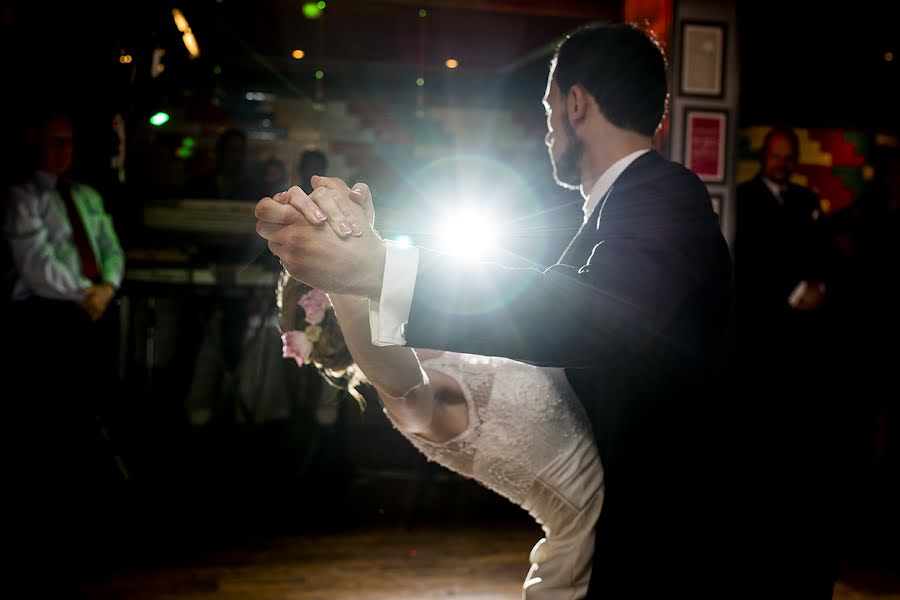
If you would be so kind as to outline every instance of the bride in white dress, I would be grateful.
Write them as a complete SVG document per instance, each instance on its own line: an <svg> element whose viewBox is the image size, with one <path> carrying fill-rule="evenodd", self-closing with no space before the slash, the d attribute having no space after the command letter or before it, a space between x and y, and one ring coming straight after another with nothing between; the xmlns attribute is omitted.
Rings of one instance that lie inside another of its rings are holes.
<svg viewBox="0 0 900 600"><path fill-rule="evenodd" d="M322 294L285 277L280 285L284 355L329 368L327 356L340 355L341 333L357 366L377 391L392 425L429 459L476 481L527 510L542 527L545 537L537 542L530 553L531 566L522 588L526 600L576 600L585 596L590 576L596 524L604 498L603 470L585 411L570 387L562 369L540 368L506 359L390 346L372 346L367 303L358 298L331 295L334 316L321 309ZM298 357L296 339L289 339L298 324L310 333ZM297 299L317 315L306 319Z"/></svg>

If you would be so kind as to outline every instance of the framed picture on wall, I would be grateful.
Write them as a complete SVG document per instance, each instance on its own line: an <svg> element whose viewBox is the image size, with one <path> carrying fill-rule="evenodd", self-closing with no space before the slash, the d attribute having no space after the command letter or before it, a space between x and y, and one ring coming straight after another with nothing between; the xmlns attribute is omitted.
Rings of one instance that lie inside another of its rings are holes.
<svg viewBox="0 0 900 600"><path fill-rule="evenodd" d="M681 52L680 95L719 97L724 96L725 33L726 25L721 23L683 22L681 32Z"/></svg>
<svg viewBox="0 0 900 600"><path fill-rule="evenodd" d="M712 109L686 108L684 116L684 145L683 154L685 166L694 172L702 181L710 183L723 183L726 178L726 155L728 116L727 111Z"/></svg>

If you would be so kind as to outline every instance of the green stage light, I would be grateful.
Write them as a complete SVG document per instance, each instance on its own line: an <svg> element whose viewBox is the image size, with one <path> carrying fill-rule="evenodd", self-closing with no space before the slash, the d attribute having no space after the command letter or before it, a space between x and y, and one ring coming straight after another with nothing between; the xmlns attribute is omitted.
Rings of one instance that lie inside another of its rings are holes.
<svg viewBox="0 0 900 600"><path fill-rule="evenodd" d="M153 115L150 119L150 123L155 126L160 126L166 123L170 118L168 114L160 111Z"/></svg>
<svg viewBox="0 0 900 600"><path fill-rule="evenodd" d="M307 2L303 4L302 9L304 16L309 19L317 19L321 16L322 10L318 3L311 2Z"/></svg>

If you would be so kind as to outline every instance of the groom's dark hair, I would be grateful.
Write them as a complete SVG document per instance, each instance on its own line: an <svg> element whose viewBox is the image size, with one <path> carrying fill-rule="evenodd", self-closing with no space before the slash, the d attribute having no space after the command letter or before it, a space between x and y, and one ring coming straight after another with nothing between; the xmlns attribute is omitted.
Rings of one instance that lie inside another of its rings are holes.
<svg viewBox="0 0 900 600"><path fill-rule="evenodd" d="M604 115L613 125L649 136L655 134L667 107L666 61L663 52L655 39L634 25L622 23L607 23L586 26L567 36L559 45L554 56L556 63L554 77L564 97L574 84L580 84L593 96Z"/></svg>

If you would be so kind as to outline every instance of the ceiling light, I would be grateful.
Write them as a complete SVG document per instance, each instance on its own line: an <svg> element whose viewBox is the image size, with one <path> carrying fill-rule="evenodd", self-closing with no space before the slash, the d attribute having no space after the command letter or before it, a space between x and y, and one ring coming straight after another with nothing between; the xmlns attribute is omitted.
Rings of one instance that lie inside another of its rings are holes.
<svg viewBox="0 0 900 600"><path fill-rule="evenodd" d="M179 31L183 33L189 29L188 23L182 12L177 8L172 10L173 18L177 27Z"/></svg>
<svg viewBox="0 0 900 600"><path fill-rule="evenodd" d="M200 54L199 46L195 37L186 19L183 14L178 8L172 10L173 18L177 28L182 34L182 40L192 59L197 58Z"/></svg>
<svg viewBox="0 0 900 600"><path fill-rule="evenodd" d="M191 56L191 58L197 58L200 54L199 47L195 37L192 32L189 30L184 33L182 38L186 48Z"/></svg>

